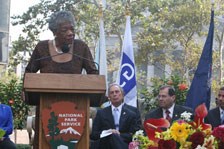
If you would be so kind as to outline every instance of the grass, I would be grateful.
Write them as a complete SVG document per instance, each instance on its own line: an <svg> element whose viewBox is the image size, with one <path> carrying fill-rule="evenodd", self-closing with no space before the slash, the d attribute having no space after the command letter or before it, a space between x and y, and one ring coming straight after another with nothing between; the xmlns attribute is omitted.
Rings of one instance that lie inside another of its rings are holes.
<svg viewBox="0 0 224 149"><path fill-rule="evenodd" d="M31 146L28 144L16 144L17 149L31 149Z"/></svg>

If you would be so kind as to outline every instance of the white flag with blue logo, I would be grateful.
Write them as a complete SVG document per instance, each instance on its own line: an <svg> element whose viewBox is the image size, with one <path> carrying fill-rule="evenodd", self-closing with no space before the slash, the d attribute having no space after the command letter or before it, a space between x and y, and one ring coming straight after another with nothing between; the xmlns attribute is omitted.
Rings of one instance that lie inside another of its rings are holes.
<svg viewBox="0 0 224 149"><path fill-rule="evenodd" d="M121 57L120 68L118 73L117 80L116 82L121 85L121 86L124 90L125 93L124 102L135 107L137 107L137 93L136 80L135 69L134 54L132 40L131 27L130 16L126 16L126 25L124 39L122 49Z"/></svg>

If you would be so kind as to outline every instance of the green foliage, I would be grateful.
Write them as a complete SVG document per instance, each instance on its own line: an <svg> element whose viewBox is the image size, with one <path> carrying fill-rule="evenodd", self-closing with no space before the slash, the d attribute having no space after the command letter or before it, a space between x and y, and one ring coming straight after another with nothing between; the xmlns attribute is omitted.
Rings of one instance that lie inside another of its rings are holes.
<svg viewBox="0 0 224 149"><path fill-rule="evenodd" d="M163 65L167 64L167 65L171 66L171 70L187 76L192 75L191 71L194 70L197 65L197 63L202 51L204 43L198 39L203 37L207 35L207 28L206 30L203 28L209 24L211 5L208 5L212 2L208 1L177 0L157 1L153 0L149 2L149 9L152 14L148 17L140 19L143 25L143 31L138 33L137 40L139 47L138 54L136 59L138 63L143 64L149 64L153 65L159 62L159 63ZM190 80L189 78L186 79Z"/></svg>
<svg viewBox="0 0 224 149"><path fill-rule="evenodd" d="M17 149L31 149L31 146L27 144L16 144Z"/></svg>
<svg viewBox="0 0 224 149"><path fill-rule="evenodd" d="M144 71L148 65L160 66L169 65L172 72L178 73L181 76L185 76L187 81L190 82L196 69L207 34L210 17L211 4L211 0L131 0L124 0L120 1L116 0L107 0L107 7L103 9L103 15L105 31L106 36L113 42L116 39L118 39L115 44L107 46L107 52L108 74L112 76L114 71L117 71L119 64L120 52L122 48L123 37L125 25L125 16L126 8L128 5L131 13L131 20L133 31L133 35L136 34L138 36L133 36L134 45L138 52L135 52L135 60L138 67L138 72L142 67ZM25 62L28 60L20 53L25 51L31 54L37 41L39 40L39 34L47 29L47 18L54 12L61 10L69 10L73 12L76 21L75 28L76 37L81 39L88 43L88 45L94 49L99 38L99 1L83 0L58 0L54 1L50 0L41 0L39 3L31 7L21 15L12 17L12 25L21 25L23 28L23 36L21 35L18 40L13 42L13 47L10 53L10 61L9 65L11 70L13 71L15 66L20 62ZM224 35L223 24L219 22L220 26L215 28L215 41L213 53L213 72L217 73L222 70L219 59L221 53L216 51L221 50ZM224 14L224 6L222 0L215 0L215 12L216 16ZM220 75L215 75L212 77L220 82ZM147 82L147 76L143 81L143 82ZM215 19L216 25L218 19Z"/></svg>
<svg viewBox="0 0 224 149"><path fill-rule="evenodd" d="M0 139L5 135L5 131L4 130L0 128Z"/></svg>
<svg viewBox="0 0 224 149"><path fill-rule="evenodd" d="M12 25L21 25L23 28L23 35L20 36L18 40L13 42L13 47L10 53L10 62L11 70L20 62L25 62L28 60L23 56L19 55L21 51L25 51L31 54L36 44L39 39L39 34L47 29L47 18L54 12L61 10L68 10L73 12L76 21L75 26L75 33L76 37L83 40L88 43L89 46L94 48L99 38L99 1L81 0L62 0L58 1L46 0L41 0L39 3L29 8L27 12L25 12L21 15L15 16L12 17ZM128 2L128 1L107 0L107 8L103 9L104 16L105 32L107 36L113 35L117 36L119 40L118 43L118 53L121 50L125 25L125 8ZM142 12L146 9L147 5L146 4L147 0L139 0L130 2L130 7L132 19L132 24L136 24L138 22L139 18L143 16ZM119 63L116 63L117 65L110 69L116 68ZM114 48L110 51L114 51L117 47L112 47ZM117 56L118 58L121 56Z"/></svg>
<svg viewBox="0 0 224 149"><path fill-rule="evenodd" d="M182 105L183 105L186 99L186 95L187 95L188 88L186 84L184 79L177 75L173 75L168 78L161 78L155 77L151 79L152 86L151 84L150 89L145 88L140 91L140 93L143 99L145 99L144 103L146 106L145 110L148 111L151 109L156 108L157 106L157 97L159 93L159 88L163 85L170 85L174 87L176 95L176 103Z"/></svg>
<svg viewBox="0 0 224 149"><path fill-rule="evenodd" d="M1 102L10 106L11 106L13 114L14 126L15 129L23 129L25 125L27 115L28 115L29 110L29 106L25 104L25 103L21 97L22 86L22 82L16 78L13 78L5 80L0 80L0 98Z"/></svg>

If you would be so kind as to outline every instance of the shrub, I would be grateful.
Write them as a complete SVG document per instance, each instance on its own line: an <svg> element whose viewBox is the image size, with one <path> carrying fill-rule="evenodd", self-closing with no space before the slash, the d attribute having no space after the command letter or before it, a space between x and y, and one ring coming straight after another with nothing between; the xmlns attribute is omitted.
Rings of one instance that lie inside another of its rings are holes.
<svg viewBox="0 0 224 149"><path fill-rule="evenodd" d="M17 78L13 78L11 79L6 81L0 80L0 99L1 103L7 104L7 105L11 106L13 114L14 124L14 129L20 129L24 128L26 120L29 110L29 106L25 104L21 97L22 86L22 82L18 79Z"/></svg>
<svg viewBox="0 0 224 149"><path fill-rule="evenodd" d="M140 91L140 94L143 99L144 99L145 109L147 111L156 107L157 105L157 97L159 93L159 88L163 85L170 85L174 87L176 94L176 103L182 105L183 105L186 99L187 91L188 91L188 87L185 82L186 82L184 79L177 75L173 75L168 78L161 78L155 77L151 79L151 81L152 85L148 88L145 88Z"/></svg>
<svg viewBox="0 0 224 149"><path fill-rule="evenodd" d="M31 146L27 144L16 144L17 149L31 149Z"/></svg>

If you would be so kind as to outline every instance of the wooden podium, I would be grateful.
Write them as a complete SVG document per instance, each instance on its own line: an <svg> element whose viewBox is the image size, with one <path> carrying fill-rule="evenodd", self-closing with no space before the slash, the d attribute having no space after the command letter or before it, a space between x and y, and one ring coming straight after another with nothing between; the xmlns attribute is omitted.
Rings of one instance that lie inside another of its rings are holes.
<svg viewBox="0 0 224 149"><path fill-rule="evenodd" d="M24 90L30 103L34 103L33 99L34 100L40 100L40 111L44 110L44 109L49 108L52 104L63 101L73 102L77 106L77 110L84 111L85 115L85 123L83 132L79 141L76 145L76 148L81 149L89 149L89 106L98 106L101 102L102 97L105 93L106 89L105 77L101 75L92 75L70 74L62 74L42 73L36 74L38 73L26 73L24 80ZM47 141L46 136L44 133L42 120L43 116L41 112L40 112L39 127L39 149L51 149L50 145ZM66 108L67 107L61 107Z"/></svg>

